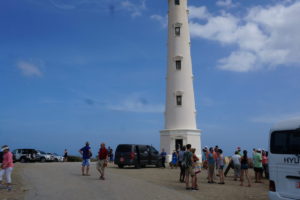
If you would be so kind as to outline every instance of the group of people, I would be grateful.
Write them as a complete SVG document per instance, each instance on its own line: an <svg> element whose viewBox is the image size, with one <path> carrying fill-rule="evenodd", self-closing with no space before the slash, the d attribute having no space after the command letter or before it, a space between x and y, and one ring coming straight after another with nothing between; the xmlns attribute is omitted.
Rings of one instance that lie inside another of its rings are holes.
<svg viewBox="0 0 300 200"><path fill-rule="evenodd" d="M207 145L202 151L202 166L199 162L199 159L195 153L196 149L192 148L190 144L184 146L178 150L174 150L172 154L170 165L171 169L174 168L180 167L179 182L186 182L186 190L198 190L197 179L197 174L201 172L201 167L207 170L207 178L209 184L215 183L216 176L218 176L219 180L218 184L225 184L225 175L228 171L224 172L225 163L225 158L223 154L223 150L217 146L208 148ZM241 186L244 186L245 179L248 182L247 186L251 188L251 180L249 176L248 170L253 164L253 168L255 173L255 183L261 183L263 172L265 173L265 178L268 178L268 152L260 149L253 149L252 161L249 159L247 150L241 151L241 147L237 147L237 148L229 163L234 170L234 178L235 182L239 178ZM162 166L165 167L166 153L163 148L161 153L162 159ZM189 186L191 181L191 187Z"/></svg>
<svg viewBox="0 0 300 200"><path fill-rule="evenodd" d="M186 184L186 189L189 190L198 190L197 177L197 173L198 175L201 171L201 165L199 161L199 157L195 154L196 150L195 148L192 148L191 144L187 144L186 146L181 147L179 151L174 151L172 155L172 159L170 163L169 163L171 168L176 167L174 168L180 167L180 170L179 181ZM166 168L165 167L166 153L163 148L161 154L162 160L162 167Z"/></svg>
<svg viewBox="0 0 300 200"><path fill-rule="evenodd" d="M207 174L208 183L210 184L215 183L214 179L215 175L215 169L216 169L220 179L219 184L225 184L224 177L224 173L225 159L223 155L223 150L221 149L217 146L213 147L207 148L209 147L205 147L202 151L202 155L203 167L208 170L208 176Z"/></svg>
<svg viewBox="0 0 300 200"><path fill-rule="evenodd" d="M108 155L109 153L105 146L105 143L101 143L100 146L98 153L97 159L98 159L96 166L96 168L100 174L99 180L105 180L104 174L105 170L105 167L107 167L108 159L109 159ZM92 153L91 148L89 142L86 142L85 146L80 149L79 152L82 156L82 166L81 168L82 176L90 176L89 172L90 166L90 160L92 156Z"/></svg>
<svg viewBox="0 0 300 200"><path fill-rule="evenodd" d="M13 155L10 151L10 150L9 146L5 145L3 146L2 146L0 154L0 186L1 188L5 187L8 191L12 190L11 184L12 182L11 176L13 169L14 165L13 160ZM5 177L5 183L4 185L3 177Z"/></svg>

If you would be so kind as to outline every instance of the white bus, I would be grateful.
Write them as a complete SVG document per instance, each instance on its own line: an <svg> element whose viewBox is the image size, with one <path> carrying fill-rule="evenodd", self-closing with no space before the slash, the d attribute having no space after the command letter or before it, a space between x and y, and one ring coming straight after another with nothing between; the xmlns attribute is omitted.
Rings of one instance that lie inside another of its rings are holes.
<svg viewBox="0 0 300 200"><path fill-rule="evenodd" d="M300 200L300 120L295 120L293 121L287 121L276 124L270 131L269 146L269 172L270 176L269 189L269 198L272 200Z"/></svg>

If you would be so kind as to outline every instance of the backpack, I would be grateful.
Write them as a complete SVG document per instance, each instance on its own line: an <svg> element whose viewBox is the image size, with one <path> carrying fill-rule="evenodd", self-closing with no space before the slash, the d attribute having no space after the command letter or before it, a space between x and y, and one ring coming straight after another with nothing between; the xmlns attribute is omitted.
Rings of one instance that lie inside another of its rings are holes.
<svg viewBox="0 0 300 200"><path fill-rule="evenodd" d="M188 151L186 152L185 152L183 157L182 166L185 168L192 166L191 157L190 152Z"/></svg>

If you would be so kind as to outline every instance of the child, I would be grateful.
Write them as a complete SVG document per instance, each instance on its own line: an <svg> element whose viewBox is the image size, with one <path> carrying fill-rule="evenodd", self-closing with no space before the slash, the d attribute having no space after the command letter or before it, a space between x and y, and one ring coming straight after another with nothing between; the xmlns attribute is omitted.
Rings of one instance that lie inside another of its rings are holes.
<svg viewBox="0 0 300 200"><path fill-rule="evenodd" d="M2 179L4 174L6 178L6 180L7 189L10 191L12 189L11 186L11 174L13 170L14 165L13 162L13 156L11 152L9 151L9 147L6 145L2 147L3 155L3 161L1 165L2 171L1 169L0 178L0 183L2 183Z"/></svg>

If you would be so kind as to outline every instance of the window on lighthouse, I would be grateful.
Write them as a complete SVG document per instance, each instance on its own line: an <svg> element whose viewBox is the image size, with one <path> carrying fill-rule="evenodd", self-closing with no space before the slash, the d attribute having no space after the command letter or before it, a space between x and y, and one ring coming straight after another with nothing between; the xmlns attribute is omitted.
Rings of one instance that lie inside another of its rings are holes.
<svg viewBox="0 0 300 200"><path fill-rule="evenodd" d="M180 0L175 0L175 5L180 5Z"/></svg>
<svg viewBox="0 0 300 200"><path fill-rule="evenodd" d="M182 104L182 95L178 95L177 94L176 99L177 106L181 106Z"/></svg>
<svg viewBox="0 0 300 200"><path fill-rule="evenodd" d="M175 27L175 34L176 36L180 36L180 27Z"/></svg>
<svg viewBox="0 0 300 200"><path fill-rule="evenodd" d="M181 70L181 60L176 60L176 70Z"/></svg>

